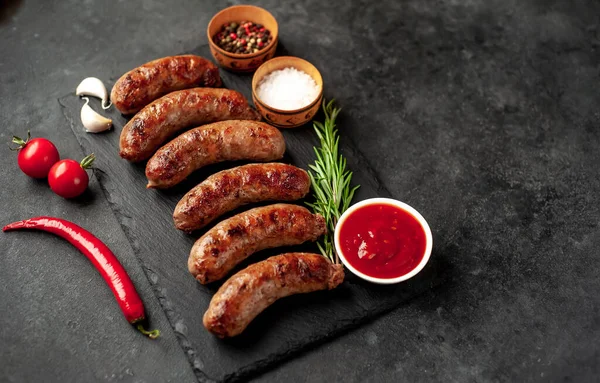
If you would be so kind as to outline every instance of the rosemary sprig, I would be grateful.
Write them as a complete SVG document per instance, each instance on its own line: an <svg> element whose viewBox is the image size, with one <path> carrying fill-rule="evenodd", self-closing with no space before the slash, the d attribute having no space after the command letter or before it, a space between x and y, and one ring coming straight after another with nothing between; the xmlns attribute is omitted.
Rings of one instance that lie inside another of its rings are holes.
<svg viewBox="0 0 600 383"><path fill-rule="evenodd" d="M316 160L314 164L309 165L309 174L313 190L315 202L306 204L315 212L322 215L326 220L328 233L322 240L317 243L322 254L334 263L339 263L339 258L335 249L333 237L335 227L341 215L349 206L355 192L360 186L351 187L352 172L346 169L346 159L338 152L339 137L335 121L341 109L334 107L334 99L328 102L324 100L322 106L325 116L325 123L313 122L313 126L320 141L320 147L315 147Z"/></svg>

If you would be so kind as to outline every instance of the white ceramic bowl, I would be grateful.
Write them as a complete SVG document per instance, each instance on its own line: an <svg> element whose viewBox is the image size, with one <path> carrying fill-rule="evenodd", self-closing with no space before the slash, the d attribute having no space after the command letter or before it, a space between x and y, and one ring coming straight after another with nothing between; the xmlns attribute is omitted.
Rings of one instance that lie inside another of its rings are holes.
<svg viewBox="0 0 600 383"><path fill-rule="evenodd" d="M371 198L357 203L348 208L341 216L336 226L334 236L335 248L343 264L354 274L367 281L379 284L392 284L408 280L420 272L425 266L430 258L433 242L431 230L427 222L419 212L410 206L397 200L386 198ZM426 242L425 253L420 263L412 270L408 273L394 278L378 278L367 275L355 269L347 260L341 248L339 238L340 234L340 230L344 222L353 212L362 207L375 204L386 204L395 206L411 214L420 224L425 232Z"/></svg>

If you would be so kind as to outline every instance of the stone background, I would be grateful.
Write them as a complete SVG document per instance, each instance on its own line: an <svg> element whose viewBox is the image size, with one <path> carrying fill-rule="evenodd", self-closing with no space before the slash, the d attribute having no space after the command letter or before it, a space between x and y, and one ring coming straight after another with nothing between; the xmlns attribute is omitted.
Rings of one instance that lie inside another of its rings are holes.
<svg viewBox="0 0 600 383"><path fill-rule="evenodd" d="M548 380L594 381L599 378L600 304L598 204L599 126L600 3L594 1L490 0L388 1L375 2L267 1L255 2L269 9L280 23L280 40L290 54L303 57L322 69L327 97L335 97L344 110L340 123L345 136L357 144L391 194L417 208L427 219L444 254L449 254L448 283L363 327L313 349L258 377L266 381L515 381ZM96 273L68 243L45 234L0 234L0 345L0 381L194 381L194 374L136 260L124 261L148 306L154 324L165 332L160 342L149 342L137 335L116 311L110 291L96 284ZM214 13L235 2L193 1L5 1L0 2L0 93L1 141L31 129L33 134L53 140L64 157L80 158L84 154L67 124L57 99L73 91L81 79L90 75L112 80L123 71L153 58L190 51L206 43L205 26ZM6 150L0 155L2 223L40 214L57 215L77 222L108 242L115 253L132 251L95 178L84 198L69 202L56 197L43 181L31 180L18 171L14 154Z"/></svg>

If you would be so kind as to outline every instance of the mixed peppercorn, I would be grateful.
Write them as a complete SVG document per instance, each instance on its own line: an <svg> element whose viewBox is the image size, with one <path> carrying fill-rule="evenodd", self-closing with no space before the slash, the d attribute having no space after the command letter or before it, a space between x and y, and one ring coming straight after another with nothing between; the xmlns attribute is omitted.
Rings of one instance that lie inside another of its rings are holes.
<svg viewBox="0 0 600 383"><path fill-rule="evenodd" d="M213 38L214 42L222 49L228 52L240 54L246 54L255 53L263 49L269 45L273 38L270 32L262 25L248 21L225 23L219 32Z"/></svg>

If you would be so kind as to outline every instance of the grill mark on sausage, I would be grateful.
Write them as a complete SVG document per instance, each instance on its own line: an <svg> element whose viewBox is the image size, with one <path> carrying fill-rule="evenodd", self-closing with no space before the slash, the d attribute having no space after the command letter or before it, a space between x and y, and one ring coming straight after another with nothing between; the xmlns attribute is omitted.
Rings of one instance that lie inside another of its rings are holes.
<svg viewBox="0 0 600 383"><path fill-rule="evenodd" d="M208 87L221 87L221 81L218 68L211 62L199 56L191 55L179 55L166 57L151 61L126 73L116 82L111 91L111 101L122 114L132 114L138 111L151 102L170 92L199 86Z"/></svg>
<svg viewBox="0 0 600 383"><path fill-rule="evenodd" d="M327 232L325 220L320 214L312 214L309 210L302 206L280 203L248 210L221 222L209 230L196 242L192 248L188 262L189 271L201 283L206 284L223 278L239 263L253 254L264 249L285 246L296 245L308 241L314 241Z"/></svg>
<svg viewBox="0 0 600 383"><path fill-rule="evenodd" d="M232 90L208 88L193 88L170 93L152 102L136 114L123 128L120 138L120 156L130 161L140 161L150 158L159 147L169 138L186 128L224 120L260 120L260 115L248 105L247 101L241 93Z"/></svg>
<svg viewBox="0 0 600 383"><path fill-rule="evenodd" d="M176 227L181 230L188 231L199 229L226 212L243 205L250 203L266 201L292 201L302 198L308 193L310 186L310 180L306 171L291 165L276 163L250 164L222 171L209 177L195 187L182 198L177 205L173 216Z"/></svg>
<svg viewBox="0 0 600 383"><path fill-rule="evenodd" d="M267 162L282 158L285 151L285 142L283 136L279 130L265 123L254 121L232 120L213 123L190 130L180 135L159 149L148 162L146 168L146 176L148 180L148 187L155 188L166 188L174 186L184 180L189 174L202 167L207 165L225 161L248 160L259 162Z"/></svg>
<svg viewBox="0 0 600 383"><path fill-rule="evenodd" d="M235 336L241 333L255 317L276 300L290 295L336 288L343 280L344 276L343 265L333 264L321 255L308 253L285 253L256 263L237 273L224 283L213 297L203 319L203 323L206 329L217 336L222 338Z"/></svg>

